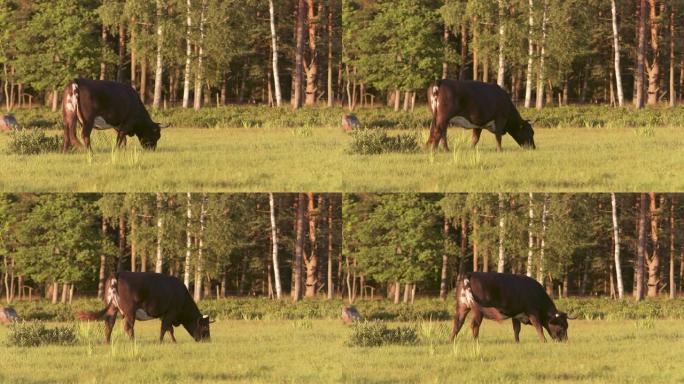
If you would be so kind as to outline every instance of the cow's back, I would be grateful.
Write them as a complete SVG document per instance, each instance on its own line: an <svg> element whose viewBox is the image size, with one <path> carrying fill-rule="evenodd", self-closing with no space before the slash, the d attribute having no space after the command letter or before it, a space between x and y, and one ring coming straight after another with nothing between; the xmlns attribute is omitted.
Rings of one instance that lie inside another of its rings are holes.
<svg viewBox="0 0 684 384"><path fill-rule="evenodd" d="M467 278L474 296L475 300L480 305L487 307L495 307L501 309L504 314L513 315L523 312L536 311L541 311L545 312L550 309L555 309L555 306L543 287L535 280L526 276L511 274L488 272L473 272Z"/></svg>
<svg viewBox="0 0 684 384"><path fill-rule="evenodd" d="M194 317L200 316L199 310L193 300L184 284L178 278L171 276L150 272L119 272L116 277L120 286L125 285L129 297L144 308L148 309L156 315L160 316L171 313L184 318L187 316Z"/></svg>

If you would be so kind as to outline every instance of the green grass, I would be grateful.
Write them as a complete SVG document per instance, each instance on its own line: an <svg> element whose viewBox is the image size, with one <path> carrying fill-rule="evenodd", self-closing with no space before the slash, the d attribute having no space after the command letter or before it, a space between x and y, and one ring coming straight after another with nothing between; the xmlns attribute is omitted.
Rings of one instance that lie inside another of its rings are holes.
<svg viewBox="0 0 684 384"><path fill-rule="evenodd" d="M463 329L455 344L448 343L444 337L449 324L435 323L439 337L411 346L353 347L346 345L352 330L333 320L293 321L222 321L212 324L212 342L199 344L194 342L183 329L177 328L178 345L157 343L159 321L136 323L136 343L129 342L122 333L120 321L116 324L113 345L108 346L97 340L101 335L102 323L91 323L90 338L75 346L48 346L29 348L0 346L0 383L119 383L123 382L176 383L198 382L317 383L325 382L358 383L532 382L569 383L589 382L642 383L681 382L684 378L680 363L684 342L684 321L658 320L644 325L634 321L573 321L570 326L568 343L539 343L532 327L523 326L520 345L514 343L510 322L485 321L481 327L480 342L474 343L467 328ZM0 327L0 340L6 340L7 327Z"/></svg>
<svg viewBox="0 0 684 384"><path fill-rule="evenodd" d="M494 135L484 132L478 149L469 148L469 131L450 127L451 152L384 153L379 155L356 155L348 153L353 139L339 128L342 109L314 109L297 112L256 107L230 107L196 112L176 110L160 112L157 120L173 123L174 127L163 131L157 152L142 152L136 138L131 138L127 150L113 150L114 131L95 132L93 156L80 152L69 154L7 155L9 135L0 133L0 190L9 192L48 191L118 192L147 191L298 191L305 190L346 192L361 191L573 191L665 191L684 190L684 179L680 174L684 154L684 112L681 108L638 111L594 107L552 108L541 112L522 111L535 123L537 151L522 151L508 135L503 140L504 153L496 153ZM364 109L357 112L363 126L373 129L386 127L393 136L413 129L423 144L427 138L428 114L421 108L412 113L397 113L384 109ZM58 115L39 110L17 112L18 119L28 126L54 128L59 119Z"/></svg>

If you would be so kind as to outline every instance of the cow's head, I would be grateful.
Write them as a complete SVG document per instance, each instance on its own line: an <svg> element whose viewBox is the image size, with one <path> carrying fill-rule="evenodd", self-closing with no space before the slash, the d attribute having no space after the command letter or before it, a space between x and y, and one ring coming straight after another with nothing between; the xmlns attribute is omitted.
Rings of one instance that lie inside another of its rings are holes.
<svg viewBox="0 0 684 384"><path fill-rule="evenodd" d="M518 142L520 145L527 148L536 149L536 146L534 142L534 131L529 121L528 120L524 120L521 125L520 133L519 135L520 139Z"/></svg>
<svg viewBox="0 0 684 384"><path fill-rule="evenodd" d="M161 136L161 130L163 127L160 123L153 122L147 125L146 125L144 129L139 130L137 133L138 138L143 148L150 150L156 150L157 143Z"/></svg>
<svg viewBox="0 0 684 384"><path fill-rule="evenodd" d="M568 317L566 313L557 311L549 317L548 322L548 331L551 337L556 341L567 341Z"/></svg>
<svg viewBox="0 0 684 384"><path fill-rule="evenodd" d="M196 341L210 341L210 324L211 322L208 315L204 315L196 319L197 322L193 334L193 336Z"/></svg>

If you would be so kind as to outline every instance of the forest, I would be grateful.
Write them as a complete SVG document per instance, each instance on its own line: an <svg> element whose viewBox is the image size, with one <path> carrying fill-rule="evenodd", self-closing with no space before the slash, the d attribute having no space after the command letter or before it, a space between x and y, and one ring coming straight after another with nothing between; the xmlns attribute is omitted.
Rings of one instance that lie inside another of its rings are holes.
<svg viewBox="0 0 684 384"><path fill-rule="evenodd" d="M681 29L684 2L677 0L606 1L566 0L448 0L355 1L350 0L343 4L343 40L345 64L351 67L351 78L359 93L351 100L360 104L373 103L374 97L384 97L396 110L400 109L402 94L404 111L414 104L416 91L422 91L429 81L439 78L456 78L495 82L509 92L515 102L540 109L545 105L566 105L572 103L599 103L623 106L631 99L637 108L666 102L675 106L684 81Z"/></svg>
<svg viewBox="0 0 684 384"><path fill-rule="evenodd" d="M199 108L234 103L284 104L288 99L294 108L314 104L356 106L387 104L397 109L411 109L431 81L444 77L495 82L507 90L518 104L537 108L575 103L628 104L629 100L637 107L667 103L674 106L684 94L684 59L681 30L684 1L676 0L599 1L595 0L305 0L240 2L232 0L142 0L35 1L3 0L0 4L0 61L2 65L0 102L8 109L41 103L57 108L60 88L75 76L113 80L133 85L146 103L156 108L175 106Z"/></svg>
<svg viewBox="0 0 684 384"><path fill-rule="evenodd" d="M359 277L359 293L373 288L397 302L411 302L417 292L445 298L459 276L470 271L491 271L523 274L533 277L543 284L552 297L587 296L627 297L631 293L636 300L667 295L673 299L682 288L684 273L683 213L680 195L650 193L630 194L540 194L477 193L436 195L426 194L358 194L344 195L344 255L352 259L354 277Z"/></svg>
<svg viewBox="0 0 684 384"><path fill-rule="evenodd" d="M444 299L453 288L458 277L470 271L493 271L523 274L536 278L553 297L584 296L628 297L631 293L635 299L662 296L675 297L684 287L684 208L679 194L541 194L409 194L171 194L27 194L3 195L0 207L0 253L2 257L3 284L0 290L6 301L44 296L54 302L70 302L74 295L101 297L104 279L115 271L153 271L172 275L182 279L196 299L247 296L300 299L311 298L376 299L386 297L397 302L412 302L417 295Z"/></svg>
<svg viewBox="0 0 684 384"><path fill-rule="evenodd" d="M54 302L70 303L74 295L101 297L105 278L117 271L148 271L172 275L182 279L196 300L213 297L262 295L279 298L289 290L295 300L320 294L332 296L339 288L341 236L341 194L202 194L198 193L176 194L131 194L21 194L0 196L0 253L3 258L3 284L0 290L6 301L44 297Z"/></svg>
<svg viewBox="0 0 684 384"><path fill-rule="evenodd" d="M214 0L91 0L75 2L68 0L48 1L1 0L0 5L0 54L2 95L0 99L8 110L16 106L44 104L57 108L62 86L75 77L112 80L132 85L144 101L156 108L170 106L195 107L222 105L229 103L267 103L280 105L283 99L291 99L295 106L312 105L322 100L331 103L340 92L341 28L340 0L258 1Z"/></svg>

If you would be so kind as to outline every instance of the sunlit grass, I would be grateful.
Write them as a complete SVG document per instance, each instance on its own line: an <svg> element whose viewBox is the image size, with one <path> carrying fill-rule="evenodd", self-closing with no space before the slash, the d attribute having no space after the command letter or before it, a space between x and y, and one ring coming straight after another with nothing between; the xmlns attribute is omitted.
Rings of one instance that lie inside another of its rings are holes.
<svg viewBox="0 0 684 384"><path fill-rule="evenodd" d="M76 152L66 155L56 153L37 155L7 155L5 149L10 136L0 133L0 190L21 192L34 191L257 191L299 191L304 190L350 192L365 191L588 191L667 191L684 190L684 179L681 174L684 157L684 130L681 126L658 125L659 120L677 122L678 111L648 111L643 114L625 110L624 127L607 118L620 119L611 109L550 110L538 118L553 128L536 127L535 140L539 149L533 151L520 149L510 136L504 136L502 153L496 153L494 135L484 131L477 149L470 147L470 131L450 127L448 132L451 150L433 152L423 149L415 153L384 153L380 155L355 155L348 152L352 138L337 126L341 111L317 109L299 115L288 112L280 116L271 109L226 109L204 112L202 124L221 128L178 125L164 131L156 152L142 151L136 137L129 138L126 150L117 150L113 131L94 132L94 153ZM390 128L405 120L417 134L421 145L427 140L426 113L392 113L385 110L362 110L358 112L377 130L385 124ZM190 112L173 111L167 118L182 122L194 119ZM565 125L566 120L572 122L582 117L583 125ZM407 130L390 130L390 134L408 134ZM643 126L633 125L643 120ZM60 134L56 129L49 134Z"/></svg>
<svg viewBox="0 0 684 384"><path fill-rule="evenodd" d="M0 347L0 382L85 382L89 383L138 382L295 382L299 383L344 382L362 383L525 382L631 382L646 383L681 382L684 378L680 360L684 344L684 321L656 320L648 327L637 325L637 321L571 321L568 343L540 343L532 327L524 326L521 333L521 344L514 344L511 323L487 321L482 324L479 343L474 343L466 326L453 345L444 336L450 325L445 322L415 324L421 329L421 342L413 346L351 347L346 344L352 330L333 320L283 321L250 321L238 320L213 323L211 343L195 343L181 327L176 329L177 344L157 342L160 321L140 322L136 324L136 343L129 342L121 330L121 322L117 323L111 347L96 341L68 347L53 346L30 348ZM89 337L101 337L101 323L92 323ZM7 327L0 329L0 340L6 339Z"/></svg>

